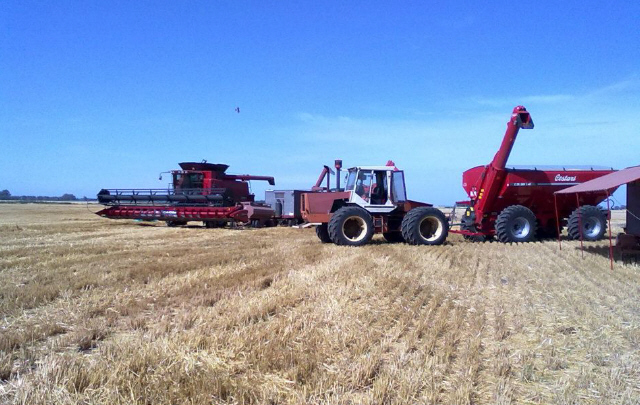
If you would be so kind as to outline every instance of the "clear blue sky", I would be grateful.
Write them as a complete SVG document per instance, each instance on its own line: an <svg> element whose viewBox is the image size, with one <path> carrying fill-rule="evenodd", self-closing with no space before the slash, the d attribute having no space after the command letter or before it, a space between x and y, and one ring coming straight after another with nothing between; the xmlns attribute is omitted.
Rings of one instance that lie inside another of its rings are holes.
<svg viewBox="0 0 640 405"><path fill-rule="evenodd" d="M341 157L346 165L381 164L392 158L406 173L409 197L441 204L464 198L460 175L465 169L489 162L500 143L511 108L519 103L529 108L537 128L522 132L511 155L510 164L589 164L622 167L640 164L640 1L454 2L349 2L215 1L211 2L81 1L38 2L5 0L0 5L0 188L19 194L94 196L100 188L164 186L156 174L177 167L178 161L205 160L230 164L229 172L276 176L277 188L305 188L315 181L322 165ZM266 186L254 181L254 190L260 195Z"/></svg>

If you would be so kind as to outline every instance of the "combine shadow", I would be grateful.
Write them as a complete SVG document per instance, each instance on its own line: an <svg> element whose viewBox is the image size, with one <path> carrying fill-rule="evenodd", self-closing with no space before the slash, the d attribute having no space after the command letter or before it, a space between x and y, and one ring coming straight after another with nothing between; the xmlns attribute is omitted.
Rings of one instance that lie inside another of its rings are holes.
<svg viewBox="0 0 640 405"><path fill-rule="evenodd" d="M410 246L414 246L404 242L391 242L387 241L383 238L379 239L373 239L364 246L368 246L370 245L375 246L392 246L399 245ZM454 246L452 245L454 244L447 240L443 244L438 246ZM427 248L431 246L423 245L418 245L416 246L421 246Z"/></svg>
<svg viewBox="0 0 640 405"><path fill-rule="evenodd" d="M136 224L137 226L146 227L157 227L162 225L162 224L150 222L141 222Z"/></svg>

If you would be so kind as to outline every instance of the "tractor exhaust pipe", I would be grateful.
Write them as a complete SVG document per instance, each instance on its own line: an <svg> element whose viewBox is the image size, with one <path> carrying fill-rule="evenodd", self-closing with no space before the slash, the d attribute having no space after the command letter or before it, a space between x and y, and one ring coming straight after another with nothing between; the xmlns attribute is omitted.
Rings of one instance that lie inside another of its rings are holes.
<svg viewBox="0 0 640 405"><path fill-rule="evenodd" d="M336 191L340 192L340 172L342 165L342 160L336 159L334 163L335 164L336 172Z"/></svg>

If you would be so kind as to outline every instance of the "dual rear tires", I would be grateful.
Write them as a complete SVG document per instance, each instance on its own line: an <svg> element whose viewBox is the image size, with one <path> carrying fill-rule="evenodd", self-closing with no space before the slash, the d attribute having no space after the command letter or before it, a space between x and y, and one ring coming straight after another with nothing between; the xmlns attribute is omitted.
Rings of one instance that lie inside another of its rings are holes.
<svg viewBox="0 0 640 405"><path fill-rule="evenodd" d="M347 206L339 209L333 214L328 224L328 234L331 241L338 245L351 246L360 246L369 243L374 233L374 226L372 217L367 211L359 207Z"/></svg>
<svg viewBox="0 0 640 405"><path fill-rule="evenodd" d="M537 221L533 212L526 207L519 205L515 205L506 208L500 213L495 223L496 238L500 241L505 243L512 242L529 242L534 240L538 237L557 237L557 229L548 228L546 229L538 229ZM567 222L568 228L568 234L570 238L575 240L581 238L588 241L596 241L602 239L607 228L607 219L605 214L598 207L586 205L578 208L571 214Z"/></svg>
<svg viewBox="0 0 640 405"><path fill-rule="evenodd" d="M317 237L319 238L322 243L331 243L331 239L328 232L328 224L324 223L316 227L316 229L315 229Z"/></svg>
<svg viewBox="0 0 640 405"><path fill-rule="evenodd" d="M208 228L223 228L227 226L227 221L204 221L205 227Z"/></svg>
<svg viewBox="0 0 640 405"><path fill-rule="evenodd" d="M607 216L602 210L595 206L584 205L573 211L568 220L568 234L571 239L577 240L581 239L588 241L596 241L602 239L607 229Z"/></svg>
<svg viewBox="0 0 640 405"><path fill-rule="evenodd" d="M316 234L323 243L333 242L338 245L349 246L361 246L370 242L375 232L372 216L363 208L351 206L339 208L333 215L328 223L316 227ZM404 217L401 224L401 231L387 232L382 234L388 242L406 242L413 245L439 245L445 242L448 232L448 221L440 210L430 207L419 207L411 210Z"/></svg>
<svg viewBox="0 0 640 405"><path fill-rule="evenodd" d="M431 207L419 207L411 210L406 214L402 221L401 232L404 239L408 244L415 245L440 245L444 243L448 235L449 228L448 221L444 214L438 209Z"/></svg>
<svg viewBox="0 0 640 405"><path fill-rule="evenodd" d="M498 216L495 223L496 238L502 243L514 242L529 242L535 239L537 228L537 222L534 213L526 207L519 205L515 205L505 208Z"/></svg>

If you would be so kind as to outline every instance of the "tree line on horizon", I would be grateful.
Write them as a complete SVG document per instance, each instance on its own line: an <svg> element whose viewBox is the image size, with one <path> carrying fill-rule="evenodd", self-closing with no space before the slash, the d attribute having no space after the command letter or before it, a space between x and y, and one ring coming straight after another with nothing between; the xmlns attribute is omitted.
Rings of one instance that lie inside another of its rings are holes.
<svg viewBox="0 0 640 405"><path fill-rule="evenodd" d="M9 190L5 189L0 192L0 200L26 201L78 201L78 199L75 195L70 193L66 193L60 196L32 196L28 195L22 196L13 196Z"/></svg>

